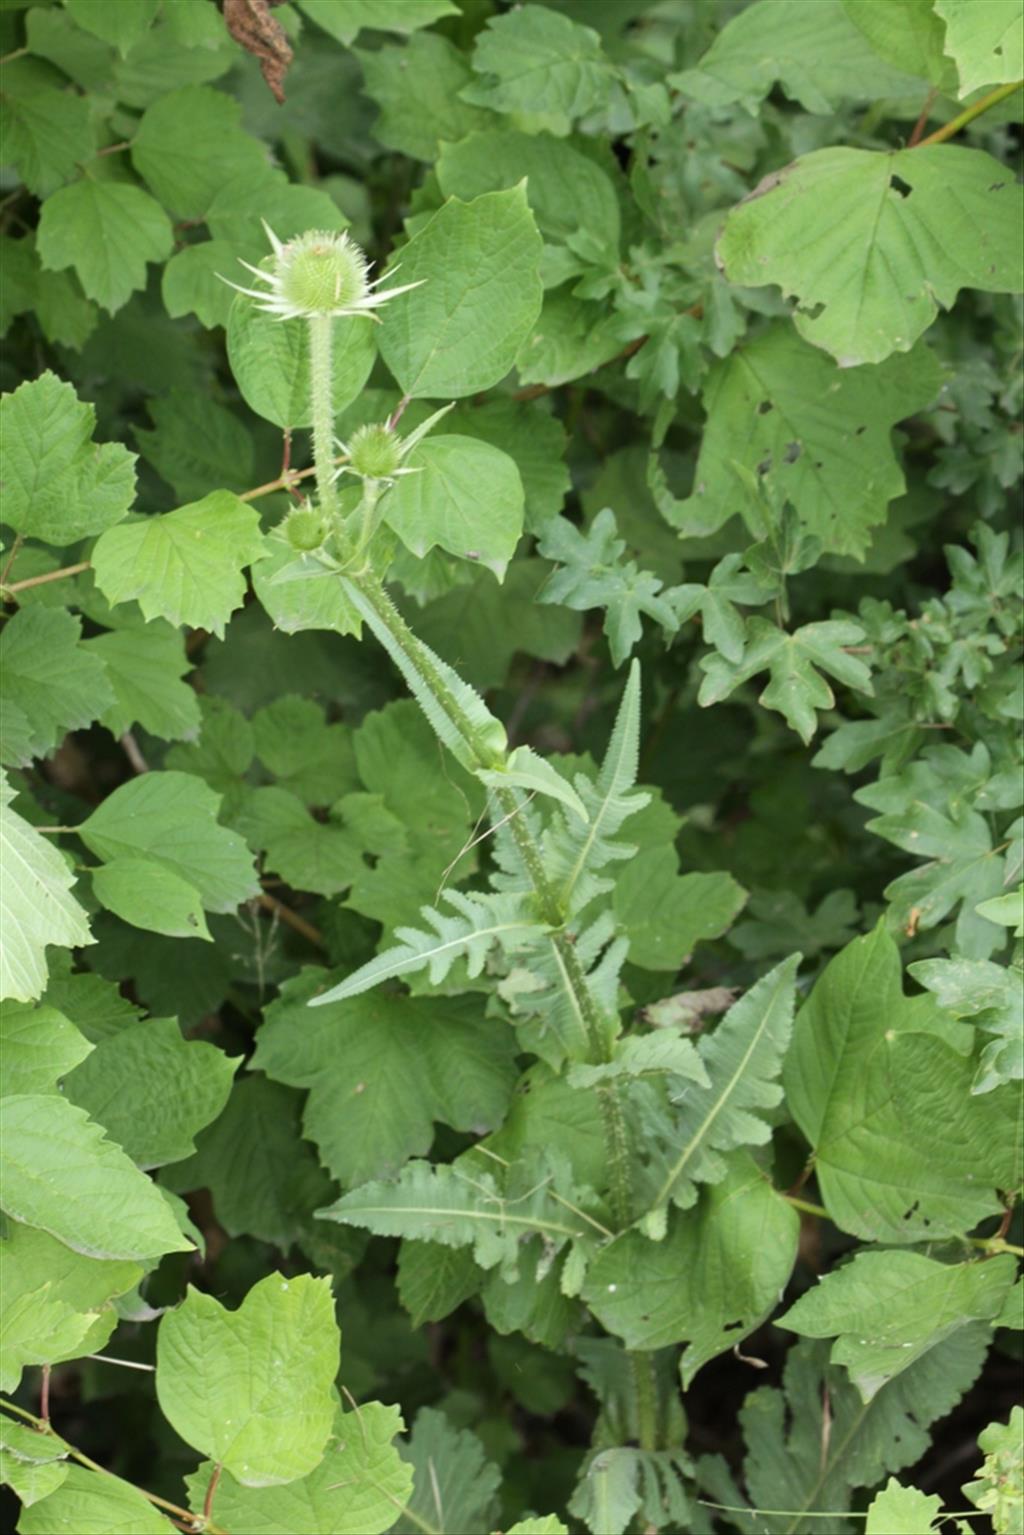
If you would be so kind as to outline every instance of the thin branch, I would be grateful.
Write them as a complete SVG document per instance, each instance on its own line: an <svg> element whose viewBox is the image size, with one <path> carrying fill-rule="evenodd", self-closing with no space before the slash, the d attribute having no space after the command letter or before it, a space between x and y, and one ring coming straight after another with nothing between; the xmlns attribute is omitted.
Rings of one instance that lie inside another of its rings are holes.
<svg viewBox="0 0 1024 1535"><path fill-rule="evenodd" d="M19 592L58 580L71 577L91 569L91 562L85 561L32 577L19 582L8 584L0 579L0 586L3 590L5 596L12 596ZM13 562L13 550L12 559L7 567Z"/></svg>
<svg viewBox="0 0 1024 1535"><path fill-rule="evenodd" d="M93 1360L131 1369L147 1372L155 1372L156 1367L148 1363L136 1361L132 1361L96 1353L85 1357Z"/></svg>
<svg viewBox="0 0 1024 1535"><path fill-rule="evenodd" d="M214 1496L222 1473L222 1464L218 1462L214 1467L206 1490L203 1507L203 1519L207 1528L209 1528L212 1515L212 1508Z"/></svg>
<svg viewBox="0 0 1024 1535"><path fill-rule="evenodd" d="M997 87L992 91L930 135L920 140L914 147L919 148L942 143L953 137L975 119L1024 86L1024 79Z"/></svg>
<svg viewBox="0 0 1024 1535"><path fill-rule="evenodd" d="M321 931L287 906L264 891L257 899L258 904L264 909L272 913L311 943L322 949L326 949L326 942Z"/></svg>
<svg viewBox="0 0 1024 1535"><path fill-rule="evenodd" d="M47 1363L42 1366L40 1397L40 1417L44 1423L49 1424L50 1416L50 1395L51 1365Z"/></svg>
<svg viewBox="0 0 1024 1535"><path fill-rule="evenodd" d="M15 537L8 557L0 574L0 587L6 586L7 579L24 542L24 535L19 532Z"/></svg>
<svg viewBox="0 0 1024 1535"><path fill-rule="evenodd" d="M927 124L933 106L938 94L938 88L933 86L928 93L923 107L909 138L907 148L913 148L918 144Z"/></svg>
<svg viewBox="0 0 1024 1535"><path fill-rule="evenodd" d="M125 753L134 772L139 775L147 773L150 768L132 732L130 730L123 733L120 738L120 744Z"/></svg>

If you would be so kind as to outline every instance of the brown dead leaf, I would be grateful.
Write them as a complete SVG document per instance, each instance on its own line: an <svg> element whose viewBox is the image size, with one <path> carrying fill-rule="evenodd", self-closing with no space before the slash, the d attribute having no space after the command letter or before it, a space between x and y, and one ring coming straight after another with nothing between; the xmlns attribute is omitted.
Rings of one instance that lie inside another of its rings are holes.
<svg viewBox="0 0 1024 1535"><path fill-rule="evenodd" d="M270 15L270 6L281 3L281 0L223 0L224 19L231 36L245 49L259 59L261 71L265 81L278 103L285 101L283 82L293 58L293 51L282 26Z"/></svg>

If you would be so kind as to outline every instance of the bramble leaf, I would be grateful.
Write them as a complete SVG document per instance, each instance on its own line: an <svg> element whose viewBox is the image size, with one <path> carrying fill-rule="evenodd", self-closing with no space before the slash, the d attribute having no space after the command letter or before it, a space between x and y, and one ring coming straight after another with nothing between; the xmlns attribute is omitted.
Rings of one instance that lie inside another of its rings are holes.
<svg viewBox="0 0 1024 1535"><path fill-rule="evenodd" d="M40 217L37 246L43 269L57 272L73 266L86 293L112 315L122 308L133 292L146 286L146 264L162 261L172 253L173 235L170 219L156 200L137 186L85 178L57 191L44 202Z"/></svg>
<svg viewBox="0 0 1024 1535"><path fill-rule="evenodd" d="M85 911L69 893L76 880L57 848L9 806L14 794L0 770L0 852L5 876L1 882L4 941L0 955L0 997L26 1001L39 997L46 987L47 973L45 950L49 944L68 948L94 943Z"/></svg>

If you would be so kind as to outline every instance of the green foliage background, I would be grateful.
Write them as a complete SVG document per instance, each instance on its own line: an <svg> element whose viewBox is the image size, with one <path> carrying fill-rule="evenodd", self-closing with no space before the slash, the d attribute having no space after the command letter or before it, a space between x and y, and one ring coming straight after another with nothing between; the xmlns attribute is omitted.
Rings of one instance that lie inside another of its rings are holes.
<svg viewBox="0 0 1024 1535"><path fill-rule="evenodd" d="M1024 25L1014 0L299 0L0 0L2 412L3 1008L2 1472L20 1531L350 1532L928 1531L950 1506L960 1529L1022 1530L1019 1367L1022 764L1021 93ZM359 561L332 555L330 490L312 495L310 335L231 292L268 254L264 221L278 238L345 229L384 273L421 286L331 333L332 415L342 461L360 426L397 421L413 472L372 493L343 472L336 514L362 529Z"/></svg>

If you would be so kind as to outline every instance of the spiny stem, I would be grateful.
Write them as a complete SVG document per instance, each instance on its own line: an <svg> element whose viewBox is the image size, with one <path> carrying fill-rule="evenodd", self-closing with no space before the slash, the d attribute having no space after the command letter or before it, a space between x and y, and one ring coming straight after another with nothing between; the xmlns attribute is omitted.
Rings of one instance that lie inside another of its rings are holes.
<svg viewBox="0 0 1024 1535"><path fill-rule="evenodd" d="M1024 86L1024 80L1019 80L998 87L967 108L942 127L926 137L922 138L913 147L920 148L944 142L953 137L976 118Z"/></svg>
<svg viewBox="0 0 1024 1535"><path fill-rule="evenodd" d="M654 1357L652 1353L634 1351L629 1355L637 1405L640 1448L645 1451L656 1451L660 1446L660 1436L658 1420L658 1388Z"/></svg>
<svg viewBox="0 0 1024 1535"><path fill-rule="evenodd" d="M310 359L310 376L312 403L314 463L319 504L324 512L334 521L338 511L337 494L333 478L334 444L334 423L332 373L332 316L316 315L309 318Z"/></svg>

